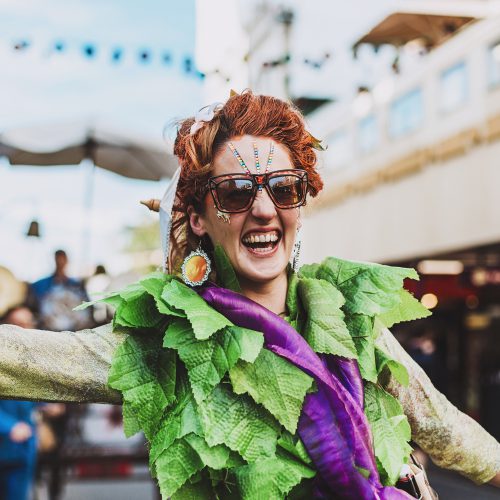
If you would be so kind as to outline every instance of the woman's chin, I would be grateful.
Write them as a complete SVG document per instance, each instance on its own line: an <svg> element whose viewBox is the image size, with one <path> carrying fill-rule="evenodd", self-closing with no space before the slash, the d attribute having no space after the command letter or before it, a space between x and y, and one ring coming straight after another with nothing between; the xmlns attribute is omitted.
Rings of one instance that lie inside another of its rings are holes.
<svg viewBox="0 0 500 500"><path fill-rule="evenodd" d="M244 258L239 260L239 270L242 278L246 280L261 283L273 280L285 272L288 265L288 260L285 255L283 249L278 246L271 250L255 252L253 248L245 252Z"/></svg>

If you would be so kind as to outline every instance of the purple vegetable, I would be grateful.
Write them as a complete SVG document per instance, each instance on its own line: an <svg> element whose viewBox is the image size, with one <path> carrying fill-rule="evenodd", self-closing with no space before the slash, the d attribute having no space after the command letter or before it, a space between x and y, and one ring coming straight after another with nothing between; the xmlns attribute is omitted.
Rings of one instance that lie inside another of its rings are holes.
<svg viewBox="0 0 500 500"><path fill-rule="evenodd" d="M315 379L319 391L306 395L298 426L298 433L308 452L319 474L315 486L315 494L317 498L372 499L394 500L412 498L404 492L395 488L382 486L377 472L372 446L371 432L363 410L363 399L362 384L357 363L333 356L322 359L313 351L301 335L284 320L270 311L242 295L209 283L199 290L200 295L213 307L236 325L263 332L266 348L296 365ZM356 466L366 469L370 472L368 480L357 470Z"/></svg>

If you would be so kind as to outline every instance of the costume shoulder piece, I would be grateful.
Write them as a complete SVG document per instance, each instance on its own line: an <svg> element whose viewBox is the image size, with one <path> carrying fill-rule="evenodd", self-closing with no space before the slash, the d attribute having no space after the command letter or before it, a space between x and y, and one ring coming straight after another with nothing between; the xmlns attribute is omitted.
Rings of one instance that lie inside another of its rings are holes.
<svg viewBox="0 0 500 500"><path fill-rule="evenodd" d="M330 257L321 263L303 266L289 291L288 303L292 319L315 350L328 356L339 356L357 359L363 384L364 400L364 409L371 427L377 464L381 477L386 484L394 484L398 478L402 463L406 462L411 449L408 444L411 438L411 430L400 403L382 388L379 379L385 378L385 372L390 372L397 382L404 386L408 385L408 374L406 368L377 346L375 341L382 329L391 327L396 323L428 317L431 313L403 287L404 279L419 279L416 270L370 263L351 261ZM338 308L332 309L332 297Z"/></svg>
<svg viewBox="0 0 500 500"><path fill-rule="evenodd" d="M159 483L163 498L284 498L305 495L317 474L317 469L296 431L306 397L318 390L312 373L300 368L264 346L264 336L258 325L250 328L235 325L222 310L212 307L197 293L173 277L158 272L144 277L141 281L103 299L116 308L113 324L130 334L116 352L109 375L109 385L122 393L125 431L128 436L142 430L150 444L150 468ZM395 484L401 465L409 454L409 427L399 404L379 386L378 376L388 369L404 384L406 369L373 346L377 328L428 314L402 287L403 279L416 277L415 271L329 259L320 265L304 266L299 274L291 276L287 303L290 314L289 321L314 351L329 362L329 358L358 360L364 383L365 410L372 430L376 457L381 480L388 485ZM353 387L353 395L360 391L362 405L363 387ZM354 464L361 475L367 472L361 464Z"/></svg>

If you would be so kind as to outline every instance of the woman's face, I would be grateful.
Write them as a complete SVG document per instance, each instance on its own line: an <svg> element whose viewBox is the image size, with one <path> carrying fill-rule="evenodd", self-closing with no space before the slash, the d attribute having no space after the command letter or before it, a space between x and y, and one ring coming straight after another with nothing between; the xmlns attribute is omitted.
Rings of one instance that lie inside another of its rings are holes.
<svg viewBox="0 0 500 500"><path fill-rule="evenodd" d="M226 252L241 283L264 283L272 280L285 273L293 247L299 222L299 208L283 209L276 208L265 188L258 192L251 207L246 212L229 214L230 224L218 217L212 196L208 192L204 200L204 214L197 214L190 210L190 220L193 231L199 236L208 234L214 246L220 244ZM251 173L257 173L254 157L253 142L257 145L260 161L260 172L265 173L271 143L271 139L264 137L243 136L230 140L243 159ZM245 171L226 144L214 160L212 175L216 176L228 174L244 174ZM287 149L279 143L274 143L274 155L268 172L294 168ZM265 239L272 241L261 241Z"/></svg>

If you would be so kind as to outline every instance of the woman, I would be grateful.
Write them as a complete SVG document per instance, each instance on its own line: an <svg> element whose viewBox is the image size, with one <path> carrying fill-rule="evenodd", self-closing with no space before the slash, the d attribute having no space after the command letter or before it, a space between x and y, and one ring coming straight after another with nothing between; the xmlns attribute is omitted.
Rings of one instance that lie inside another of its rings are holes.
<svg viewBox="0 0 500 500"><path fill-rule="evenodd" d="M395 485L411 450L407 442L411 437L440 465L458 470L478 482L500 483L500 445L471 419L460 413L438 392L385 328L399 321L423 317L428 313L402 288L403 278L417 278L411 270L329 259L320 265L304 266L295 274L288 265L293 251L297 261L300 207L323 186L315 167L317 141L305 130L303 119L295 109L280 100L247 92L233 96L223 105L213 105L181 123L174 148L181 168L161 204L165 265L170 274L154 273L132 286L105 299L116 307L113 336L109 328L72 334L30 332L37 356L27 351L28 339L20 330L0 331L0 394L41 399L118 402L122 394L126 434L143 430L150 443L150 465L165 498L306 498L410 498ZM222 287L204 281L210 276ZM171 275L181 275L185 285Z"/></svg>

